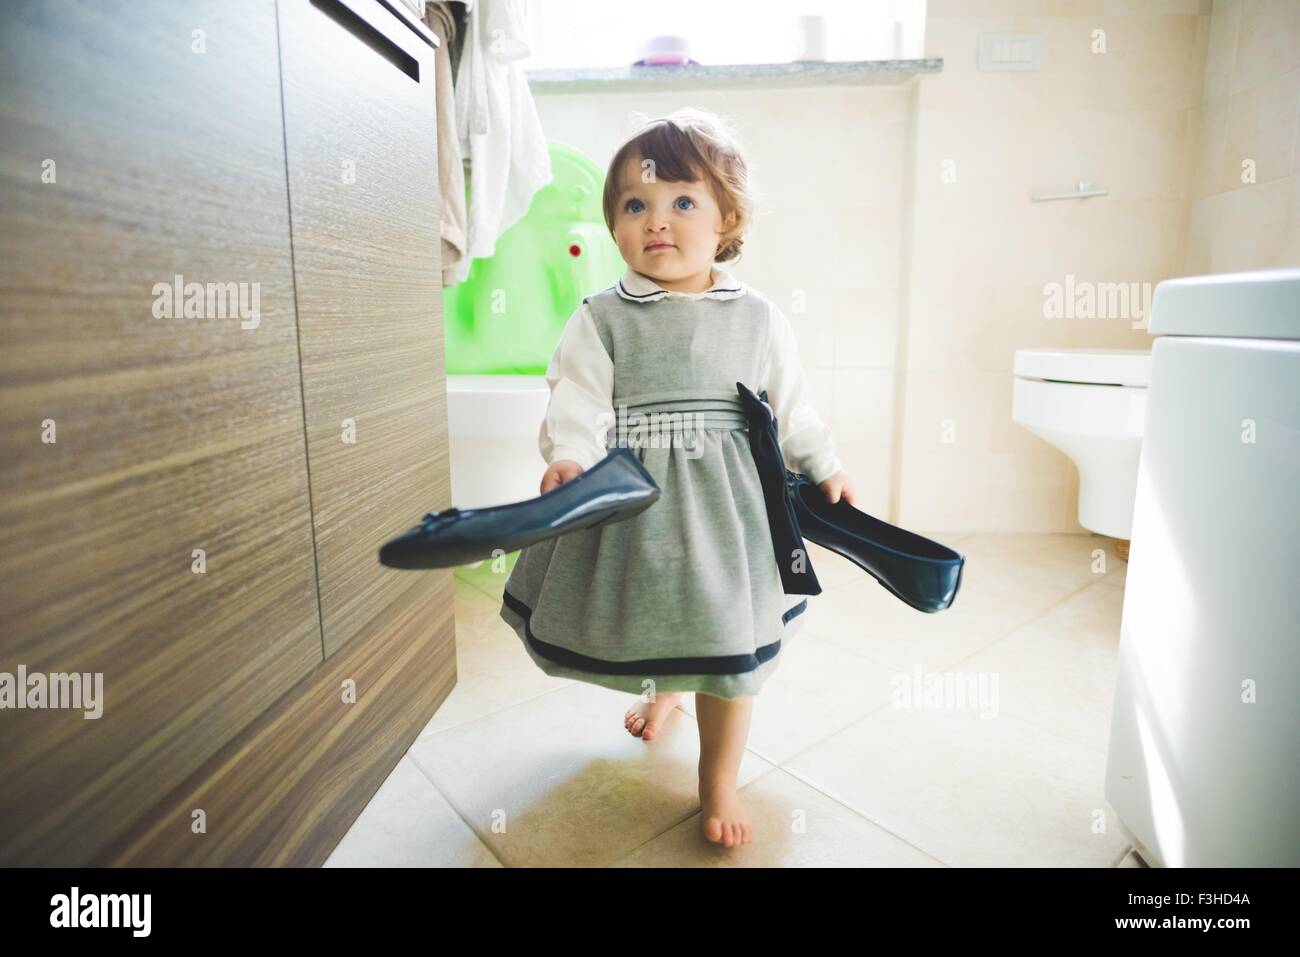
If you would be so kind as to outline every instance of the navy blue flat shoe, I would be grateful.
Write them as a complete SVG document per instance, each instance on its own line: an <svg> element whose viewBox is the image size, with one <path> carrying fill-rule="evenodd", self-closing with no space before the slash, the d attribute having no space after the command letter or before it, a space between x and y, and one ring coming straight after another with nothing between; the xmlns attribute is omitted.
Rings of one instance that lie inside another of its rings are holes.
<svg viewBox="0 0 1300 957"><path fill-rule="evenodd" d="M857 509L842 499L834 503L829 502L818 486L802 473L788 473L787 480L800 530L805 538L849 559L871 575L898 599L923 612L932 613L949 608L959 590L965 556L944 545L887 523Z"/></svg>
<svg viewBox="0 0 1300 957"><path fill-rule="evenodd" d="M652 505L661 496L661 489L630 448L617 447L590 468L539 497L493 507L462 509L454 507L426 514L420 525L382 545L378 560L387 567L403 569L451 568L508 553L548 538L629 519Z"/></svg>

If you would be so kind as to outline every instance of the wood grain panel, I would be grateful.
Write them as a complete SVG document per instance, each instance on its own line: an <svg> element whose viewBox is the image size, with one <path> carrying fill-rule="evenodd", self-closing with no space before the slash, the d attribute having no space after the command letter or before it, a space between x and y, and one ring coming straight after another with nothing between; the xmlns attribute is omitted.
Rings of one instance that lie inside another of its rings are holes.
<svg viewBox="0 0 1300 957"><path fill-rule="evenodd" d="M324 660L316 593L293 294L274 4L266 0L148 4L34 0L6 6L0 22L0 571L0 671L103 673L103 717L87 721L80 710L0 710L0 864L78 864L91 858ZM179 275L192 282L247 283L249 318L158 318L154 285ZM206 573L192 572L193 549L206 550ZM41 441L46 420L54 422L56 443ZM253 283L257 284L259 317L251 314ZM41 180L53 160L54 181Z"/></svg>
<svg viewBox="0 0 1300 957"><path fill-rule="evenodd" d="M175 791L142 816L138 827L95 858L93 866L319 866L329 855L452 690L456 680L452 575L442 570L429 576L427 588L407 589L381 618L371 623ZM207 830L202 836L190 833L194 810L204 811ZM342 690L346 680L355 688L355 704L345 701Z"/></svg>
<svg viewBox="0 0 1300 957"><path fill-rule="evenodd" d="M384 569L376 558L381 543L417 523L424 512L450 505L441 302L440 247L433 62L434 50L375 0L279 4L286 134L308 448L325 651L327 658L356 636L408 588L433 588L434 574Z"/></svg>

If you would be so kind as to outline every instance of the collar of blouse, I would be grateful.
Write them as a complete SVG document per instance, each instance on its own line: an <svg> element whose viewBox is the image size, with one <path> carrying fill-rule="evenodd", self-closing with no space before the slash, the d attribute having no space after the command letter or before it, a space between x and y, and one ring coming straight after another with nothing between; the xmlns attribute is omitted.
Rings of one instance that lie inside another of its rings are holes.
<svg viewBox="0 0 1300 957"><path fill-rule="evenodd" d="M726 271L715 265L712 269L714 281L708 290L701 292L682 292L665 289L653 280L628 267L616 286L617 293L626 300L638 302L649 302L667 299L733 299L745 295L746 287Z"/></svg>

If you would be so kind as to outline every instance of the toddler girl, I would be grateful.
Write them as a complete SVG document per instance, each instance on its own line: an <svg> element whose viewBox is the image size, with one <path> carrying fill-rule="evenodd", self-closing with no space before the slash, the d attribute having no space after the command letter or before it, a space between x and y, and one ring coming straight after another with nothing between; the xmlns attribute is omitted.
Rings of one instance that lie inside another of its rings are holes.
<svg viewBox="0 0 1300 957"><path fill-rule="evenodd" d="M605 219L628 267L618 284L587 297L566 324L546 375L551 394L538 445L549 466L540 483L543 494L594 465L614 447L630 447L663 491L658 501L631 519L563 535L523 548L505 586L501 613L544 673L640 694L625 716L626 730L648 742L660 734L684 692L694 692L700 739L699 792L705 837L726 846L752 842L752 826L736 794L737 776L749 729L753 696L777 666L782 644L801 625L807 597L784 594L736 381L769 394L786 463L818 483L828 500L854 502L854 490L838 459L831 434L808 400L792 327L773 302L714 265L737 259L751 215L747 169L736 143L715 117L691 108L650 122L617 150L603 188Z"/></svg>

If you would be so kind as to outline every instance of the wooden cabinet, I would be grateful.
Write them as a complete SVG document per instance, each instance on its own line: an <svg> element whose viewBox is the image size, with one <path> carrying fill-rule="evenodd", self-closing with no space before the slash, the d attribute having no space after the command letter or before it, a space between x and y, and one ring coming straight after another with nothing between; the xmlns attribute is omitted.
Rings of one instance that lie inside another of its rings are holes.
<svg viewBox="0 0 1300 957"><path fill-rule="evenodd" d="M431 387L443 379L439 219L437 179L432 49L379 5L329 3L280 3L285 120L307 437L325 655L333 654L422 577L382 568L375 559L380 544L414 524L429 491L450 468L446 456L446 390Z"/></svg>
<svg viewBox="0 0 1300 957"><path fill-rule="evenodd" d="M450 573L397 573L377 565L378 545L449 500L431 35L379 0L244 0L139 5L33 0L10 5L0 23L0 433L0 673L101 675L100 716L75 708L0 708L0 864L320 863L455 683Z"/></svg>

